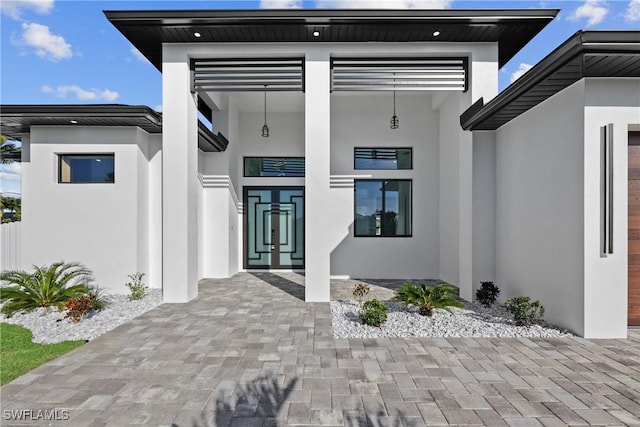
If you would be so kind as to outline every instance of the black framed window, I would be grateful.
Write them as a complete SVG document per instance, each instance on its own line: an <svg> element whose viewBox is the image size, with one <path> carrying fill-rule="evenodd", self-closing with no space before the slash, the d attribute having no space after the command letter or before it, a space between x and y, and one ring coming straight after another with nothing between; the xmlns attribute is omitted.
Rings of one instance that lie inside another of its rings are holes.
<svg viewBox="0 0 640 427"><path fill-rule="evenodd" d="M305 157L244 157L244 177L305 177Z"/></svg>
<svg viewBox="0 0 640 427"><path fill-rule="evenodd" d="M356 147L354 150L354 169L359 170L403 170L412 169L412 148L370 148Z"/></svg>
<svg viewBox="0 0 640 427"><path fill-rule="evenodd" d="M354 180L355 192L355 237L412 237L412 180Z"/></svg>
<svg viewBox="0 0 640 427"><path fill-rule="evenodd" d="M115 183L114 153L100 154L59 154L58 183Z"/></svg>

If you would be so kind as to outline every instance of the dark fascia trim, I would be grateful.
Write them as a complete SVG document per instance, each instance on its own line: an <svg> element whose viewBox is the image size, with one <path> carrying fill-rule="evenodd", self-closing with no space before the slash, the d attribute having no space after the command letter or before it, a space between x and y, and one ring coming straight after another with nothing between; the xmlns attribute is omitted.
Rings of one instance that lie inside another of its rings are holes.
<svg viewBox="0 0 640 427"><path fill-rule="evenodd" d="M603 54L623 53L640 55L640 31L588 31L580 30L544 58L537 64L485 105L482 98L466 110L460 117L461 127L465 130L474 130L485 121L539 84L563 66L578 56L590 53ZM536 105L545 100L541 98ZM563 89L557 90L554 94Z"/></svg>
<svg viewBox="0 0 640 427"><path fill-rule="evenodd" d="M205 152L220 152L225 151L229 143L228 139L223 135L219 132L215 135L202 121L198 120L198 145L200 149Z"/></svg>
<svg viewBox="0 0 640 427"><path fill-rule="evenodd" d="M120 104L5 104L0 106L0 113L3 117L20 116L45 117L67 117L71 116L80 117L111 117L115 118L119 117L128 118L137 116L146 119L154 125L161 126L162 120L162 114L156 111L147 106L138 105L136 106Z"/></svg>
<svg viewBox="0 0 640 427"><path fill-rule="evenodd" d="M387 22L409 20L461 20L489 22L493 21L531 19L540 18L554 18L560 9L440 9L436 10L422 9L262 9L255 10L241 9L212 10L140 10L122 11L107 10L102 11L111 22L120 21L130 21L135 23L144 24L155 22L160 25L218 24L222 23L255 24L255 21L287 21L298 22L302 20L309 24L323 24L335 22L346 23L371 20L381 20Z"/></svg>

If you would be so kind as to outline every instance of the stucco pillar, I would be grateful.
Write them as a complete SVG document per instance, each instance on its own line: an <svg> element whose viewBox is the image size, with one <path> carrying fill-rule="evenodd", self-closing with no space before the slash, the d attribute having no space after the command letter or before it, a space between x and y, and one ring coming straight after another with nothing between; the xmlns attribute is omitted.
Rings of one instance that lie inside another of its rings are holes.
<svg viewBox="0 0 640 427"><path fill-rule="evenodd" d="M188 58L184 52L165 47L163 53L163 129L162 144L163 148L162 229L163 238L162 249L163 302L186 302L197 296L198 242L198 189L197 106L196 101L190 91L190 74Z"/></svg>
<svg viewBox="0 0 640 427"><path fill-rule="evenodd" d="M307 53L305 60L305 156L306 160L305 167L305 301L317 302L330 301L330 247L327 232L329 227L327 209L331 202L329 198L330 172L330 73L329 52L321 50L313 50Z"/></svg>

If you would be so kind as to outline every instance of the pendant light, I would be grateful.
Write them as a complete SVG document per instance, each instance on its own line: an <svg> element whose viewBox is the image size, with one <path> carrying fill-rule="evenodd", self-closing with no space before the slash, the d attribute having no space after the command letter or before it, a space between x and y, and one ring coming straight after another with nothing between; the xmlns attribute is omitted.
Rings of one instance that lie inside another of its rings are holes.
<svg viewBox="0 0 640 427"><path fill-rule="evenodd" d="M267 85L264 85L264 123L262 129L262 137L268 138L269 136L269 128L267 124L267 94L266 96L267 90Z"/></svg>
<svg viewBox="0 0 640 427"><path fill-rule="evenodd" d="M390 121L390 129L394 130L399 128L399 119L397 115L396 114L396 100L395 79L395 72L394 75L394 81L393 102L393 114Z"/></svg>

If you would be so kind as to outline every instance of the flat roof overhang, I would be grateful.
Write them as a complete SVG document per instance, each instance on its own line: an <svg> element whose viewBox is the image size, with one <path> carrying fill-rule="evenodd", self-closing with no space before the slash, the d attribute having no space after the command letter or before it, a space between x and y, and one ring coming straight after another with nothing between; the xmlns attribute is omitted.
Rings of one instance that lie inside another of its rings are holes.
<svg viewBox="0 0 640 427"><path fill-rule="evenodd" d="M579 80L586 77L640 77L640 31L579 31L567 40L522 76L485 105L482 98L460 115L460 124L464 130L495 130Z"/></svg>
<svg viewBox="0 0 640 427"><path fill-rule="evenodd" d="M99 104L49 105L45 104L39 105L26 105L0 105L0 126L2 134L12 139L19 140L23 133L29 133L32 126L136 126L150 133L162 133L162 115L146 106L133 106L117 104Z"/></svg>
<svg viewBox="0 0 640 427"><path fill-rule="evenodd" d="M442 10L403 9L399 10L325 10L286 9L282 10L183 10L139 11L104 11L106 17L159 71L162 67L162 43L254 43L327 42L331 43L350 42L494 42L499 44L499 65L504 65L558 14L558 9ZM317 31L319 36L312 35Z"/></svg>
<svg viewBox="0 0 640 427"><path fill-rule="evenodd" d="M13 140L20 140L23 133L31 133L31 126L50 126L113 127L131 126L140 128L151 134L162 134L162 114L146 106L134 106L118 104L90 104L82 105L78 104L52 105L16 105L0 105L0 130L1 134ZM225 151L229 142L223 135L214 133L199 121L198 126L198 146L202 151L211 152Z"/></svg>

